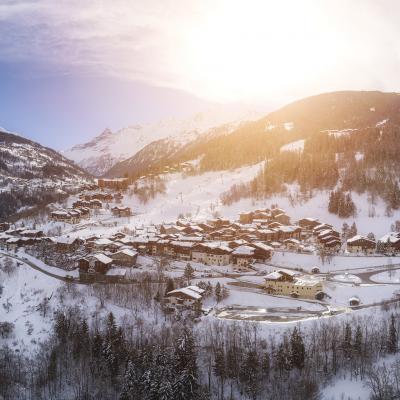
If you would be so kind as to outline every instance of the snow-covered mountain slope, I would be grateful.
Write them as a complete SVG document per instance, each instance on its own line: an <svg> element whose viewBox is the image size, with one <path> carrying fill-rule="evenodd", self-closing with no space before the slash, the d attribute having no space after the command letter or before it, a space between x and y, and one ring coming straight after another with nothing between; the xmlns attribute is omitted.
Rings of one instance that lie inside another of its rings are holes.
<svg viewBox="0 0 400 400"><path fill-rule="evenodd" d="M42 204L59 190L62 191L68 187L76 188L79 184L85 184L92 181L91 177L79 167L55 151L15 134L0 130L0 219L8 217L22 207Z"/></svg>
<svg viewBox="0 0 400 400"><path fill-rule="evenodd" d="M254 111L250 111L242 106L235 105L214 108L213 110L198 114L186 119L176 119L162 120L155 123L143 125L135 125L124 128L116 132L106 129L103 133L86 143L77 145L62 153L67 157L74 161L83 168L94 175L102 175L117 163L127 159L133 156L147 145L152 142L167 138L172 138L175 145L179 147L195 139L203 133L214 127L225 124L229 122L236 122L242 120L250 120L258 118L260 115Z"/></svg>

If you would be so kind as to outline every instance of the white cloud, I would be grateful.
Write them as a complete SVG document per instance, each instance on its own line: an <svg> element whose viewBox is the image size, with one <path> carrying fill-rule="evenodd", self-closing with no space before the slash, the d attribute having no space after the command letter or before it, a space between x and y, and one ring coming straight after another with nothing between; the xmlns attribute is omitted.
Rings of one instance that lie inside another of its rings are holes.
<svg viewBox="0 0 400 400"><path fill-rule="evenodd" d="M328 90L351 89L400 90L400 77L398 73L400 65L399 28L400 3L396 1L313 1L309 0L277 1L212 0L204 1L131 1L127 0L105 1L43 1L2 2L0 6L0 58L4 61L30 61L43 64L52 69L65 72L72 68L97 74L109 74L124 78L141 80L151 84L179 88L213 100L232 100L261 101L273 98L283 102L289 99Z"/></svg>

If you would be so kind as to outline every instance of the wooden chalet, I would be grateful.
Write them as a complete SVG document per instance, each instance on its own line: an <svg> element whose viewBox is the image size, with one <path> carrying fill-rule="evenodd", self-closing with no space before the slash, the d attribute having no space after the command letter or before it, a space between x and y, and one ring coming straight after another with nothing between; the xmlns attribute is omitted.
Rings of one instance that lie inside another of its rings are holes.
<svg viewBox="0 0 400 400"><path fill-rule="evenodd" d="M111 255L111 259L112 259L115 265L130 267L132 267L136 265L137 258L138 254L136 251L129 249L121 249Z"/></svg>
<svg viewBox="0 0 400 400"><path fill-rule="evenodd" d="M351 253L360 254L358 253L365 254L372 254L375 252L376 246L376 242L364 236L359 235L355 235L355 236L347 240L347 250Z"/></svg>

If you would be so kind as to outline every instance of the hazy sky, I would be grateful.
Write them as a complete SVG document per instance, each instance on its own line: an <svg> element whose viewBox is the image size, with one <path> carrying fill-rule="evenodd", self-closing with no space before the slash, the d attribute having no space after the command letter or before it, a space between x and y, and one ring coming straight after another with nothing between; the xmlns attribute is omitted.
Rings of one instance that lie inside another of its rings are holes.
<svg viewBox="0 0 400 400"><path fill-rule="evenodd" d="M117 129L130 124L155 120L161 117L184 115L210 107L216 102L239 102L258 105L279 105L301 97L326 91L346 89L400 91L400 0L318 0L312 1L224 0L180 1L158 0L69 1L39 0L12 1L0 0L0 125L18 131L59 149L87 140L106 127Z"/></svg>

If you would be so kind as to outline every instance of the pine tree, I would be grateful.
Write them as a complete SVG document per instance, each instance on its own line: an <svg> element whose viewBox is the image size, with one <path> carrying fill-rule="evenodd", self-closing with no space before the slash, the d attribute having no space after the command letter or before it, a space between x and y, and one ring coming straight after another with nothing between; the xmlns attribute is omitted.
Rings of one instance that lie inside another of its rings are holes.
<svg viewBox="0 0 400 400"><path fill-rule="evenodd" d="M305 354L305 350L303 340L301 335L296 326L292 332L290 343L291 350L290 351L290 362L292 367L300 369L304 368Z"/></svg>
<svg viewBox="0 0 400 400"><path fill-rule="evenodd" d="M355 332L353 348L355 352L357 355L361 355L362 347L362 333L361 326L359 325L357 325L356 332Z"/></svg>
<svg viewBox="0 0 400 400"><path fill-rule="evenodd" d="M350 228L349 232L349 236L350 238L356 236L358 231L357 232L357 227L355 222L354 221Z"/></svg>
<svg viewBox="0 0 400 400"><path fill-rule="evenodd" d="M395 324L395 319L393 314L392 313L389 328L388 336L387 349L389 353L396 353L398 348L397 341L397 332Z"/></svg>
<svg viewBox="0 0 400 400"><path fill-rule="evenodd" d="M175 289L175 287L174 282L172 278L168 278L166 286L165 293L166 294Z"/></svg>
<svg viewBox="0 0 400 400"><path fill-rule="evenodd" d="M191 330L185 326L177 340L175 348L175 368L176 378L173 387L174 399L179 400L189 400L194 399L198 388L198 374L194 340Z"/></svg>
<svg viewBox="0 0 400 400"><path fill-rule="evenodd" d="M184 271L184 277L187 281L187 285L190 285L190 281L194 278L194 270L190 263L187 263L187 264Z"/></svg>
<svg viewBox="0 0 400 400"><path fill-rule="evenodd" d="M245 386L245 389L251 399L257 399L257 395L260 389L259 370L259 362L256 351L250 350L246 355L242 367L240 377Z"/></svg>
<svg viewBox="0 0 400 400"><path fill-rule="evenodd" d="M289 358L287 350L288 346L287 345L287 341L284 341L279 345L278 350L276 354L276 364L279 370L281 376L284 371L286 371L290 370L290 365Z"/></svg>
<svg viewBox="0 0 400 400"><path fill-rule="evenodd" d="M222 347L218 347L215 352L213 370L214 370L214 374L219 378L221 387L221 399L225 398L224 397L224 384L226 376L226 371L225 354L224 350Z"/></svg>
<svg viewBox="0 0 400 400"><path fill-rule="evenodd" d="M270 357L268 352L265 352L262 358L261 364L263 375L266 377L268 377L270 372Z"/></svg>
<svg viewBox="0 0 400 400"><path fill-rule="evenodd" d="M222 299L222 295L221 286L219 282L217 282L215 288L215 297L218 304Z"/></svg>
<svg viewBox="0 0 400 400"><path fill-rule="evenodd" d="M137 370L136 367L132 361L129 361L125 372L122 387L121 393L119 399L122 400L135 400L136 398L139 378L137 374Z"/></svg>
<svg viewBox="0 0 400 400"><path fill-rule="evenodd" d="M347 322L345 326L344 338L343 339L342 348L344 355L344 356L347 360L351 360L352 350L352 332L350 324Z"/></svg>

